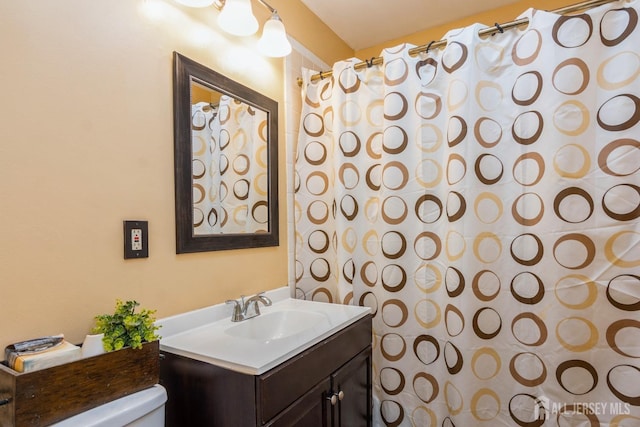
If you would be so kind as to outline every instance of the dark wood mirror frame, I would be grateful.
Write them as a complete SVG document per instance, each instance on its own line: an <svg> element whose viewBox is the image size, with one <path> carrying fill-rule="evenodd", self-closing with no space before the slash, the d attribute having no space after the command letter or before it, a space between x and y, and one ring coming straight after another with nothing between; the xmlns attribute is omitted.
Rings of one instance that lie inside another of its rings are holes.
<svg viewBox="0 0 640 427"><path fill-rule="evenodd" d="M214 71L174 51L174 150L176 237L176 253L187 253L273 246L279 246L278 185L278 106L277 102ZM192 81L230 96L266 112L268 119L268 231L259 233L227 233L207 235L195 235L193 227L192 149L191 116L191 91Z"/></svg>

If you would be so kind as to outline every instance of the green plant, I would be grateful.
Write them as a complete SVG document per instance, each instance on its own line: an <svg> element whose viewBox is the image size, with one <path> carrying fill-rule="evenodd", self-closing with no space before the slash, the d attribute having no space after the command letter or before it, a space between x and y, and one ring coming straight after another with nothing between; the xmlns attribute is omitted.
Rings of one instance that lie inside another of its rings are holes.
<svg viewBox="0 0 640 427"><path fill-rule="evenodd" d="M135 349L142 349L142 343L150 342L161 338L155 332L161 327L154 324L155 320L154 314L155 310L142 309L139 313L135 313L136 307L140 305L137 301L129 301L123 302L118 299L116 305L114 314L106 314L95 316L96 325L91 331L96 334L103 333L104 335L103 341L104 347L107 352L117 350L129 346Z"/></svg>

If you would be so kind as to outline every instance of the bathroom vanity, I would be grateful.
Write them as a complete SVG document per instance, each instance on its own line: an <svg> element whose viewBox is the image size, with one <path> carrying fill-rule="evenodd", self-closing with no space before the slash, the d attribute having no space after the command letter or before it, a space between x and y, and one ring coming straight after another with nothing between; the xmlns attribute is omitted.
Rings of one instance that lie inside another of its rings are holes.
<svg viewBox="0 0 640 427"><path fill-rule="evenodd" d="M161 342L160 382L167 390L166 426L343 426L354 427L371 425L371 364L372 318L368 308L287 299L264 309L261 316L235 324L225 319L163 338ZM212 347L223 346L219 353L203 350ZM231 357L236 350L241 350L238 358ZM312 313L320 313L323 317L313 317ZM255 336L246 331L260 331ZM260 325L268 325L267 331ZM231 329L242 324L240 329Z"/></svg>

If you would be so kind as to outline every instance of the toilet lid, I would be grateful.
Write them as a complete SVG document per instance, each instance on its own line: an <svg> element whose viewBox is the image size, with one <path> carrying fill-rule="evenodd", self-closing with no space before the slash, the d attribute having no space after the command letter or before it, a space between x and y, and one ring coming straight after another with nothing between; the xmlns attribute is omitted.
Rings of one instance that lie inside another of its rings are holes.
<svg viewBox="0 0 640 427"><path fill-rule="evenodd" d="M61 421L52 425L54 427L105 427L124 426L150 413L156 409L164 405L167 399L167 394L165 389L161 385L157 384L149 388L115 400Z"/></svg>

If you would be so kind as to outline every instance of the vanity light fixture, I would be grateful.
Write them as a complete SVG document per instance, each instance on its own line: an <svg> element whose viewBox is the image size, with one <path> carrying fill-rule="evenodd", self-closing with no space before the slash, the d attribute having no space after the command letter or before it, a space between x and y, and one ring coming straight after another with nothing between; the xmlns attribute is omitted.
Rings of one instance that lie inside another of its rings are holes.
<svg viewBox="0 0 640 427"><path fill-rule="evenodd" d="M276 10L273 10L270 19L264 24L262 36L258 42L258 49L267 56L272 57L283 57L289 55L292 49L290 42L289 43L284 25Z"/></svg>
<svg viewBox="0 0 640 427"><path fill-rule="evenodd" d="M252 35L257 31L259 24L252 11L251 0L174 0L177 2L184 5L192 7L204 7L213 4L217 9L221 11L218 17L218 23L223 30L230 34L238 36L248 36ZM263 0L256 0L271 12L271 16L264 25L262 35L258 43L258 49L265 55L271 57L283 57L288 55L292 49L283 23L276 10Z"/></svg>
<svg viewBox="0 0 640 427"><path fill-rule="evenodd" d="M226 0L222 9L218 17L218 23L223 30L230 34L238 36L248 36L252 35L257 31L259 24L252 11L251 0Z"/></svg>

